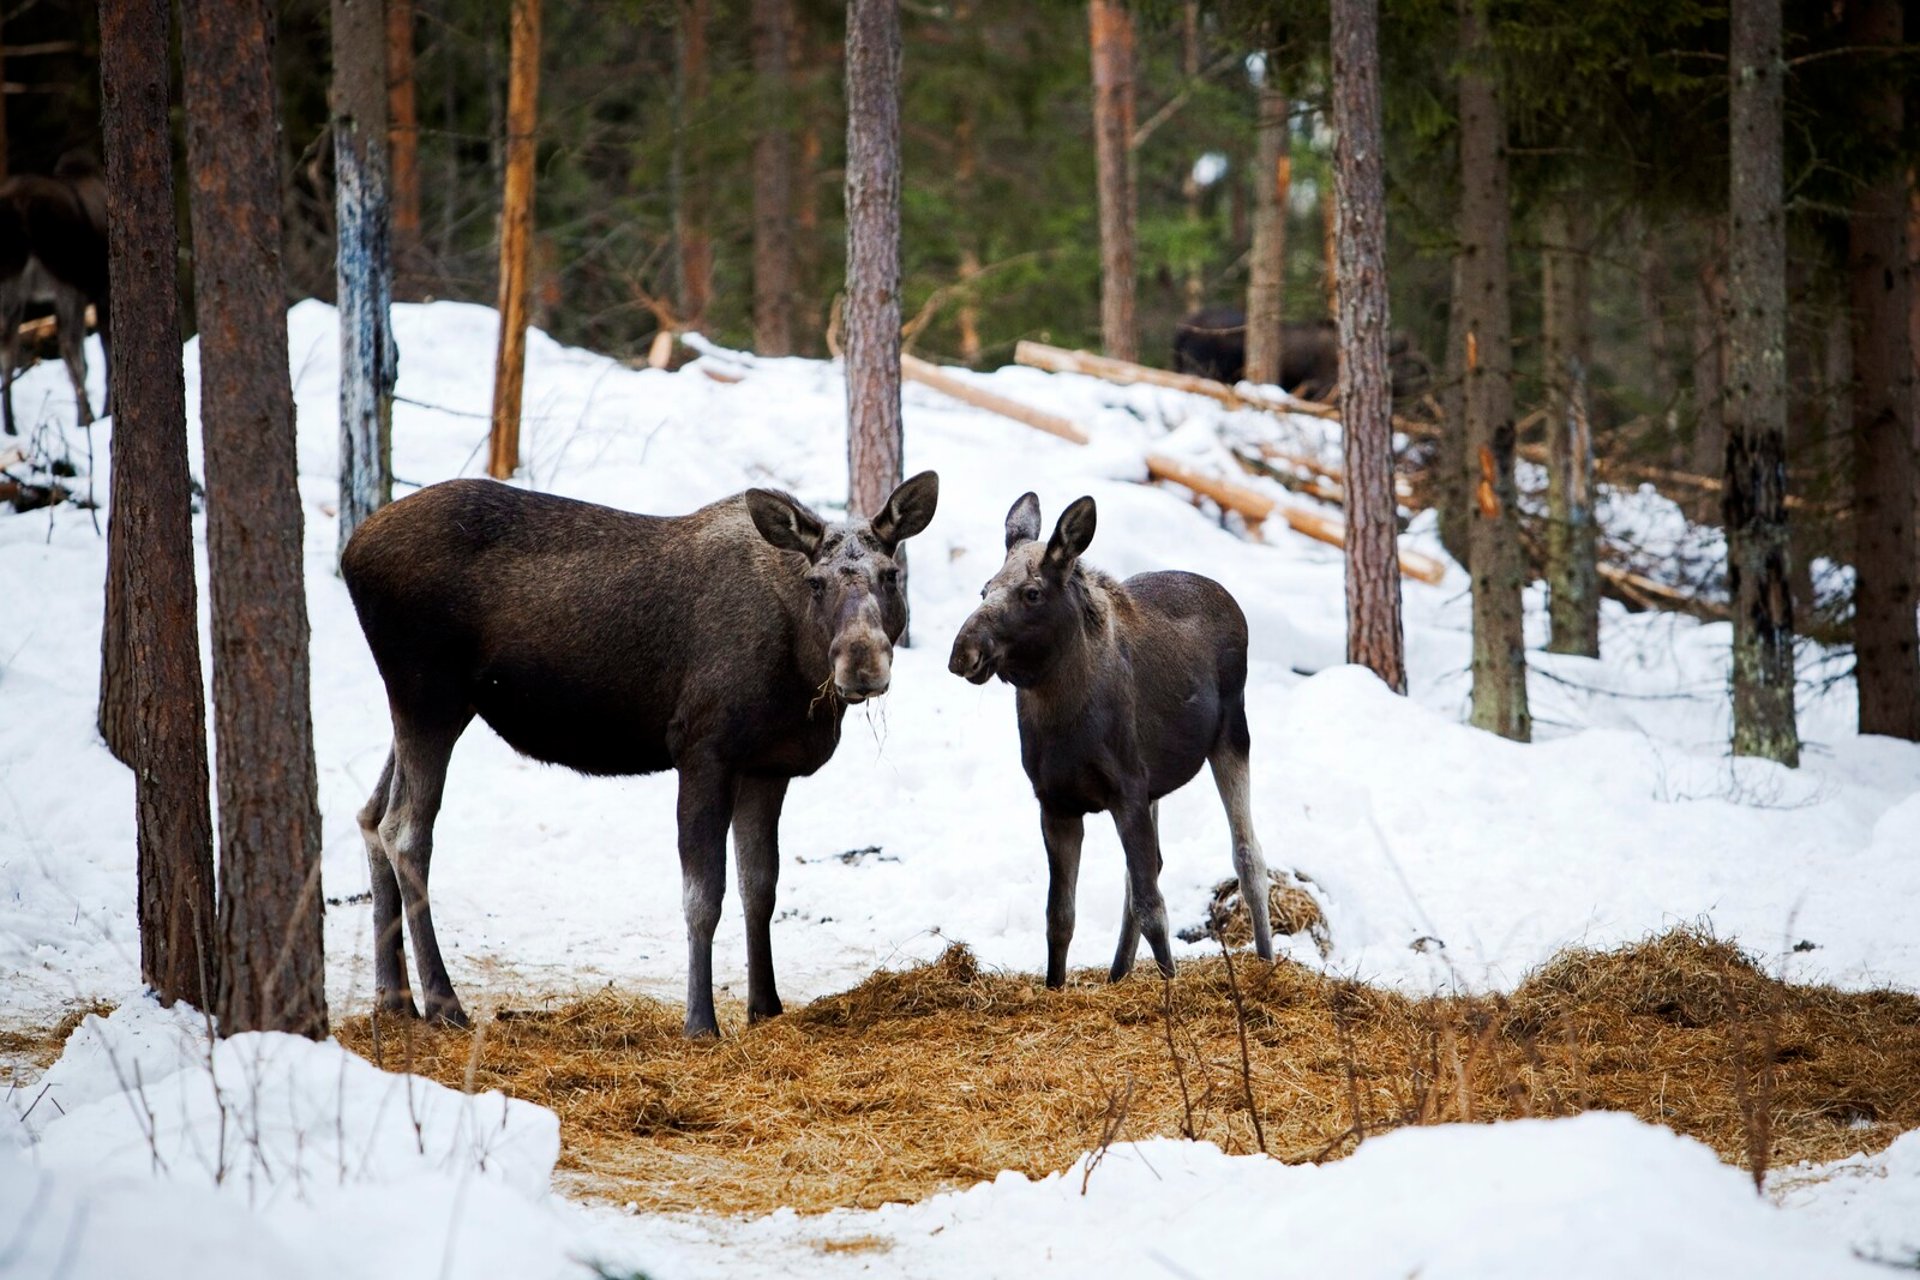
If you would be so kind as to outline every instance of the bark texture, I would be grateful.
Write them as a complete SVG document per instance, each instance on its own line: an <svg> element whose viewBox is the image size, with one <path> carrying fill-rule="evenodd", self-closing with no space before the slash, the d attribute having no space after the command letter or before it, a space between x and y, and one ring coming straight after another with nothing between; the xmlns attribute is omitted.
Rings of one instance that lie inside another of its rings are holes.
<svg viewBox="0 0 1920 1280"><path fill-rule="evenodd" d="M133 698L138 901L142 977L164 1002L186 999L202 1009L212 1008L215 905L208 765L198 637L183 375L175 268L178 250L169 123L169 0L103 0L100 9L103 122L116 371L112 520L141 555L123 561L128 652Z"/></svg>
<svg viewBox="0 0 1920 1280"><path fill-rule="evenodd" d="M1460 215L1460 281L1467 461L1472 486L1467 529L1473 601L1472 724L1522 742L1531 738L1521 609L1525 566L1518 535L1514 462L1516 440L1512 409L1512 354L1509 282L1510 215L1506 123L1488 31L1485 0L1460 0L1461 42L1465 63L1459 79L1460 149L1462 188Z"/></svg>
<svg viewBox="0 0 1920 1280"><path fill-rule="evenodd" d="M1920 638L1916 634L1916 577L1913 353L1911 349L1911 270L1907 240L1907 193L1903 170L1889 165L1875 181L1859 189L1848 223L1848 268L1854 371L1852 414L1856 530L1855 649L1860 731L1920 740ZM1903 32L1899 0L1855 0L1847 5L1847 44L1863 47L1900 45ZM1891 145L1900 136L1905 112L1899 82L1889 75L1864 91L1859 128Z"/></svg>
<svg viewBox="0 0 1920 1280"><path fill-rule="evenodd" d="M1547 579L1550 593L1550 651L1595 657L1599 655L1599 592L1596 529L1593 510L1593 447L1590 425L1588 380L1591 363L1591 229L1584 207L1571 195L1550 199L1543 215L1543 363L1546 375L1548 467Z"/></svg>
<svg viewBox="0 0 1920 1280"><path fill-rule="evenodd" d="M518 470L531 243L534 214L534 167L540 45L540 0L513 0L511 13L506 151L501 221L498 302L501 323L492 411L489 475L505 480Z"/></svg>
<svg viewBox="0 0 1920 1280"><path fill-rule="evenodd" d="M1378 0L1332 0L1331 47L1338 269L1341 281L1338 314L1346 508L1347 660L1371 668L1395 692L1406 691L1393 465L1391 377L1388 362L1389 304L1385 260L1386 237L1378 53Z"/></svg>
<svg viewBox="0 0 1920 1280"><path fill-rule="evenodd" d="M1264 83L1259 89L1251 247L1246 312L1246 379L1264 385L1275 385L1281 380L1284 312L1286 210L1290 186L1289 97L1282 82L1278 50L1268 50Z"/></svg>
<svg viewBox="0 0 1920 1280"><path fill-rule="evenodd" d="M282 263L271 13L263 0L197 0L184 6L182 43L201 361L201 406L206 465L220 845L216 1013L221 1035L266 1028L320 1037L326 1034L318 816L312 744L307 620L302 578L302 513L298 496Z"/></svg>
<svg viewBox="0 0 1920 1280"><path fill-rule="evenodd" d="M363 521L391 499L391 416L398 361L391 326L393 263L389 212L388 125L388 30L384 0L332 0L331 24L333 48L332 127L336 180L336 290L340 323L340 419L338 553L342 552Z"/></svg>
<svg viewBox="0 0 1920 1280"><path fill-rule="evenodd" d="M1101 331L1105 355L1137 362L1135 204L1130 142L1135 127L1134 52L1133 20L1125 0L1088 0L1093 88L1093 115L1101 253Z"/></svg>
<svg viewBox="0 0 1920 1280"><path fill-rule="evenodd" d="M1730 13L1730 123L1728 383L1726 390L1726 459L1724 517L1729 546L1729 593L1733 607L1732 689L1735 755L1758 755L1794 766L1799 760L1794 705L1793 622L1788 566L1785 455L1786 381L1786 244L1782 168L1783 76L1780 0L1734 0Z"/></svg>
<svg viewBox="0 0 1920 1280"><path fill-rule="evenodd" d="M752 0L752 54L758 98L759 128L755 138L753 191L754 343L757 353L776 356L793 355L792 296L795 286L792 191L793 143L789 117L790 0Z"/></svg>
<svg viewBox="0 0 1920 1280"><path fill-rule="evenodd" d="M868 518L879 511L902 477L900 329L900 132L899 99L901 52L898 0L852 0L848 8L846 78L848 131L846 179L847 243L845 338L851 513Z"/></svg>

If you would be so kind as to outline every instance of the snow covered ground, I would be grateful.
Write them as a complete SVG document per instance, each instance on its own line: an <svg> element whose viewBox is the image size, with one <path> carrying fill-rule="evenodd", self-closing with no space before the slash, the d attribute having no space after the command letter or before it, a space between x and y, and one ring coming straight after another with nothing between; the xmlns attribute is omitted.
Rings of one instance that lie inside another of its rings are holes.
<svg viewBox="0 0 1920 1280"><path fill-rule="evenodd" d="M1618 942L1702 920L1798 979L1918 986L1920 747L1853 733L1853 687L1842 679L1802 698L1803 769L1727 758L1726 627L1605 608L1603 660L1530 653L1537 743L1522 747L1464 728L1469 611L1463 575L1406 589L1410 699L1345 666L1341 553L1278 528L1251 542L1172 491L1140 485L1148 448L1232 472L1223 441L1274 425L1185 395L1011 368L971 379L1084 424L1095 442L1080 448L908 386L906 470L942 473L940 515L911 546L915 648L897 655L892 694L852 714L832 764L789 792L775 957L789 1004L963 940L988 964L1032 971L1043 957L1044 861L1005 686L971 687L945 671L949 639L999 561L1003 513L1024 488L1040 493L1047 522L1082 492L1101 504L1091 561L1120 575L1169 566L1205 571L1233 589L1251 620L1255 814L1271 863L1309 877L1327 912L1334 948L1324 961L1304 937L1289 944L1295 959L1409 989L1508 987L1561 946ZM0 1207L0 1255L59 1261L58 1212L150 1232L187 1258L223 1241L335 1273L403 1247L434 1261L458 1234L450 1275L541 1275L586 1258L673 1275L736 1272L1027 1273L1048 1247L1057 1273L1217 1274L1236 1262L1278 1273L1840 1275L1850 1247L1913 1258L1920 1164L1915 1137L1860 1163L1777 1178L1793 1214L1772 1212L1703 1148L1619 1117L1395 1134L1328 1169L1290 1169L1165 1143L1114 1149L1080 1197L1078 1172L1034 1185L1015 1177L908 1208L752 1223L633 1218L542 1200L543 1156L530 1139L479 1175L471 1146L430 1159L408 1107L433 1085L397 1085L331 1049L265 1040L215 1055L157 1052L142 1087L182 1117L165 1204L148 1183L155 1125L92 1068L95 1094L43 1126L26 1155L0 1155L0 1205L44 1205L19 1255ZM0 519L0 1024L47 1024L75 1002L103 997L138 1011L131 781L93 731L104 542L90 513L71 506ZM497 994L569 994L608 983L677 997L685 982L671 777L591 781L523 760L478 726L456 751L436 846L435 917L455 982L476 1014ZM831 364L753 360L738 383L628 368L534 334L529 347L524 483L640 511L681 512L754 483L784 486L831 515L844 495L843 383ZM344 1012L370 996L365 855L354 819L388 746L385 699L334 567L337 339L332 309L309 301L291 311L322 813L330 1000ZM490 309L443 303L395 309L401 369L394 433L399 490L481 468L496 320ZM260 1060L285 1067L266 1097L361 1099L287 1124L346 1135L283 1160L266 1205L244 1177L203 1178L223 1070L263 1090ZM1230 874L1225 820L1203 779L1163 805L1164 886L1176 926L1200 920L1211 884ZM1118 840L1090 823L1075 961L1099 962L1117 929L1122 897ZM88 439L73 429L61 369L41 365L15 391L26 420L56 423L43 441L87 468ZM716 974L743 990L745 953L736 913L717 939ZM417 1158L343 1174L343 1150L392 1149L391 1126ZM104 498L106 429L91 439L93 493ZM1544 641L1543 601L1530 596L1529 641ZM197 398L197 348L188 347L189 411ZM1407 543L1440 553L1422 523Z"/></svg>

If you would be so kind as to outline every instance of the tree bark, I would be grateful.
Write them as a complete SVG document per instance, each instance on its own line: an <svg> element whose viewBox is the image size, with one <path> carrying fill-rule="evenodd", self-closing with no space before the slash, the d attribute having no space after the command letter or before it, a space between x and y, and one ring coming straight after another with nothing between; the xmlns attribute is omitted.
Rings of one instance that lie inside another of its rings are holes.
<svg viewBox="0 0 1920 1280"><path fill-rule="evenodd" d="M282 264L271 17L264 0L198 0L185 6L182 43L201 361L201 411L206 469L220 842L217 1013L220 1034L269 1029L322 1037L326 1032L318 815L312 742L307 619L302 574L302 513L298 491Z"/></svg>
<svg viewBox="0 0 1920 1280"><path fill-rule="evenodd" d="M1512 410L1512 353L1509 278L1510 216L1506 124L1488 31L1485 0L1460 0L1461 40L1465 63L1459 78L1460 152L1462 187L1460 219L1465 435L1472 487L1468 534L1473 601L1472 724L1522 742L1530 738L1522 607L1524 564L1518 533L1514 460L1516 439Z"/></svg>
<svg viewBox="0 0 1920 1280"><path fill-rule="evenodd" d="M391 222L394 269L393 292L395 297L415 302L423 296L423 247L418 159L419 125L416 88L414 32L414 0L386 0L386 49L388 140L391 186Z"/></svg>
<svg viewBox="0 0 1920 1280"><path fill-rule="evenodd" d="M850 0L845 68L848 129L846 180L847 246L845 357L848 404L849 506L851 514L867 518L877 513L903 477L900 387L900 101L901 47L898 0Z"/></svg>
<svg viewBox="0 0 1920 1280"><path fill-rule="evenodd" d="M793 161L790 79L790 0L752 0L753 65L758 95L759 124L755 139L753 188L754 346L761 355L783 356L793 354L792 299L795 283L795 263L792 237Z"/></svg>
<svg viewBox="0 0 1920 1280"><path fill-rule="evenodd" d="M1848 269L1854 364L1852 419L1855 455L1854 508L1857 534L1854 627L1860 732L1920 740L1920 637L1916 637L1914 399L1911 339L1911 270L1907 241L1907 196L1902 170L1891 165L1858 192L1848 222ZM1859 47L1898 46L1902 39L1902 7L1898 0L1855 0L1846 6L1846 43ZM1904 125L1904 104L1899 80L1887 76L1863 89L1856 127L1880 143L1895 145Z"/></svg>
<svg viewBox="0 0 1920 1280"><path fill-rule="evenodd" d="M390 233L387 140L389 34L384 0L331 0L333 54L332 123L337 208L336 289L340 338L338 551L341 555L360 524L391 499L391 415L398 360L391 328L393 257Z"/></svg>
<svg viewBox="0 0 1920 1280"><path fill-rule="evenodd" d="M1246 309L1245 379L1263 385L1279 384L1282 370L1286 248L1285 239L1287 206L1290 188L1290 98L1282 81L1278 48L1267 51L1264 80L1258 91L1252 234Z"/></svg>
<svg viewBox="0 0 1920 1280"><path fill-rule="evenodd" d="M1201 14L1199 0L1182 0L1182 73L1186 84L1193 85L1201 73ZM1194 245L1198 246L1202 237L1202 191L1194 172L1194 166L1189 163L1181 184L1185 220ZM1204 304L1205 285L1203 256L1197 247L1188 252L1184 272L1184 305L1189 315Z"/></svg>
<svg viewBox="0 0 1920 1280"><path fill-rule="evenodd" d="M1434 503L1438 510L1438 530L1443 549L1462 566L1471 569L1469 538L1473 478L1468 465L1466 406L1466 360L1467 342L1465 254L1457 251L1452 261L1447 337L1443 374L1438 397L1441 409L1441 433L1436 443L1432 462Z"/></svg>
<svg viewBox="0 0 1920 1280"><path fill-rule="evenodd" d="M676 35L675 86L676 112L673 159L674 230L678 256L678 318L683 328L698 329L704 324L712 290L713 252L710 225L711 166L707 163L707 115L710 81L708 42L712 0L677 0L678 24Z"/></svg>
<svg viewBox="0 0 1920 1280"><path fill-rule="evenodd" d="M1347 661L1370 667L1395 692L1407 691L1397 545L1397 509L1393 471L1391 376L1388 363L1389 306L1385 257L1386 230L1378 51L1378 0L1332 0L1331 50L1338 269L1343 282L1338 309L1340 352L1339 379L1345 465Z"/></svg>
<svg viewBox="0 0 1920 1280"><path fill-rule="evenodd" d="M1101 326L1103 349L1110 357L1137 361L1135 207L1130 140L1134 130L1135 102L1133 71L1134 37L1132 17L1125 0L1088 0L1093 88L1093 106L1101 260Z"/></svg>
<svg viewBox="0 0 1920 1280"><path fill-rule="evenodd" d="M1550 651L1599 657L1599 591L1596 530L1593 512L1593 457L1588 394L1591 353L1591 225L1577 197L1567 193L1549 200L1543 218L1543 337L1547 398L1548 475L1547 578L1550 595Z"/></svg>
<svg viewBox="0 0 1920 1280"><path fill-rule="evenodd" d="M101 0L100 21L103 122L116 374L111 521L141 554L120 566L133 572L124 587L133 701L142 711L133 724L141 975L165 1003L185 999L203 1009L213 1008L212 943L215 909L208 765L199 651L176 267L178 251L169 116L169 0Z"/></svg>
<svg viewBox="0 0 1920 1280"><path fill-rule="evenodd" d="M1692 372L1694 412L1690 470L1701 475L1714 475L1724 470L1726 455L1727 318L1728 306L1725 267L1726 248L1724 222L1716 227L1699 267ZM1697 519L1711 518L1707 511L1690 512Z"/></svg>
<svg viewBox="0 0 1920 1280"><path fill-rule="evenodd" d="M1781 54L1781 0L1733 0L1730 17L1729 357L1726 409L1727 455L1723 501L1729 549L1729 593L1733 606L1732 690L1735 755L1760 755L1792 766L1799 761L1794 706L1793 626L1785 497L1786 337L1786 250L1782 149L1784 63Z"/></svg>
<svg viewBox="0 0 1920 1280"><path fill-rule="evenodd" d="M530 252L534 212L534 169L540 47L540 0L513 0L511 14L506 152L500 232L498 307L501 323L492 411L488 474L504 481L519 468Z"/></svg>

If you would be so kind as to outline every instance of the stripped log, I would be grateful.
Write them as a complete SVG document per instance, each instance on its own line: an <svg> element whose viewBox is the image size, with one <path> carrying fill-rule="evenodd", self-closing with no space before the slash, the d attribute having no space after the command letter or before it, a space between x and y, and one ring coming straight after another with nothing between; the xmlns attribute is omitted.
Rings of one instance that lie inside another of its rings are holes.
<svg viewBox="0 0 1920 1280"><path fill-rule="evenodd" d="M1234 408L1250 407L1276 413L1299 413L1337 420L1339 412L1330 406L1261 391L1246 382L1233 387L1215 380L1155 368L1083 351L1069 350L1023 339L1016 345L1015 363L1049 371L1081 374L1122 385L1152 385L1212 398Z"/></svg>
<svg viewBox="0 0 1920 1280"><path fill-rule="evenodd" d="M19 340L24 344L40 344L53 338L57 332L57 319L50 314L22 322L17 329ZM91 304L85 309L85 323L89 332L97 328L97 312Z"/></svg>
<svg viewBox="0 0 1920 1280"><path fill-rule="evenodd" d="M1087 444L1090 438L1085 431L1067 419L1026 406L1000 395L971 386L943 372L939 367L912 355L903 353L901 357L902 373L906 378L974 407L985 410L1081 445Z"/></svg>
<svg viewBox="0 0 1920 1280"><path fill-rule="evenodd" d="M1334 546L1345 547L1344 523L1317 511L1283 505L1253 489L1203 473L1160 455L1148 455L1146 462L1151 478L1177 483L1243 516L1253 526L1277 516L1295 531ZM1446 565L1435 558L1402 549L1398 553L1401 574L1433 585L1445 578Z"/></svg>

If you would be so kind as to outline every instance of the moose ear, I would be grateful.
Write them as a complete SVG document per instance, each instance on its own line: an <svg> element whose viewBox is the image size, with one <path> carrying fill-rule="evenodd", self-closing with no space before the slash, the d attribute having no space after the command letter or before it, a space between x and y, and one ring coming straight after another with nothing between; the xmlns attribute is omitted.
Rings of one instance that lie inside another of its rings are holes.
<svg viewBox="0 0 1920 1280"><path fill-rule="evenodd" d="M798 552L811 560L817 555L825 532L825 523L810 510L787 494L772 490L756 488L746 491L745 498L750 517L757 530L768 543L782 550Z"/></svg>
<svg viewBox="0 0 1920 1280"><path fill-rule="evenodd" d="M1035 493L1029 492L1022 495L1009 510L1005 523L1006 548L1010 550L1018 544L1038 540L1040 535L1041 521L1039 501Z"/></svg>
<svg viewBox="0 0 1920 1280"><path fill-rule="evenodd" d="M1097 523L1095 502L1091 496L1083 496L1068 506L1060 517L1044 554L1043 563L1054 572L1064 573L1086 549L1093 539Z"/></svg>
<svg viewBox="0 0 1920 1280"><path fill-rule="evenodd" d="M925 471L903 482L893 493L871 522L871 530L889 555L905 540L922 532L932 520L936 510L939 492L939 480L936 472Z"/></svg>

